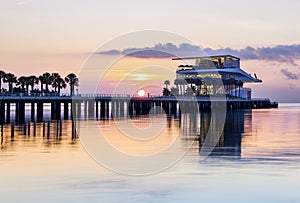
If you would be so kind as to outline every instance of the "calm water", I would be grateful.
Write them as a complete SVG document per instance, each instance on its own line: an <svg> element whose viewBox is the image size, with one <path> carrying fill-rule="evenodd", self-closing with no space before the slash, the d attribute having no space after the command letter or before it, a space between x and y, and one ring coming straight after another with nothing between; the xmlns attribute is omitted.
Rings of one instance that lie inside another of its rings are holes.
<svg viewBox="0 0 300 203"><path fill-rule="evenodd" d="M169 169L153 175L136 177L117 174L106 169L98 164L90 157L81 144L79 139L71 139L71 121L63 121L62 126L62 136L57 136L57 122L52 122L49 136L43 134L43 124L36 124L36 136L33 136L33 123L30 130L30 136L24 134L24 126L15 126L15 137L11 138L11 126L5 126L1 138L0 165L0 196L1 202L123 202L142 201L151 202L166 201L229 202L300 202L300 196L299 190L300 184L300 104L283 104L277 109L242 111L228 113L224 129L224 133L213 152L203 161L199 155L199 149L203 140L195 142L183 158ZM191 131L200 133L206 131L209 124L209 115L193 118L188 115L182 118L159 116L151 121L155 123L165 123L165 127L160 133L164 136L151 146L135 148L129 146L111 120L94 121L113 143L126 152L142 154L154 149L177 135L181 136L181 144L185 145L190 142ZM142 129L149 127L150 120L145 116L131 119L130 123ZM128 122L120 121L125 129ZM80 121L78 125L82 125L85 121Z"/></svg>

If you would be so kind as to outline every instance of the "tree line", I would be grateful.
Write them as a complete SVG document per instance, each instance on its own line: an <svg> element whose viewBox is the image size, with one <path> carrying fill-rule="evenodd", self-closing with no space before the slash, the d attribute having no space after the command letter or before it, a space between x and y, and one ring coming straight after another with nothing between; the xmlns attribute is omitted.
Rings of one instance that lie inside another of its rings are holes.
<svg viewBox="0 0 300 203"><path fill-rule="evenodd" d="M54 93L56 95L60 95L61 90L67 87L68 83L70 90L70 95L74 95L75 86L78 86L79 80L73 72L69 74L64 78L58 73L52 73L46 72L39 76L32 75L28 76L22 76L18 77L12 73L7 73L1 70L0 71L0 88L1 94L8 94L23 93L28 95L37 94L45 95L50 93ZM2 88L2 83L8 83L8 89ZM34 87L40 83L40 89ZM51 91L49 87L52 87Z"/></svg>

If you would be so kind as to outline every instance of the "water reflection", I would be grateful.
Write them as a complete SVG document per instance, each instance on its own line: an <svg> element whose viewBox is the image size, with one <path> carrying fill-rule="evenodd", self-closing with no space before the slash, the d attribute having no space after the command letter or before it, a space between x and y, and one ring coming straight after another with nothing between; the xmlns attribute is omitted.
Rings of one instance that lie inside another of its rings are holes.
<svg viewBox="0 0 300 203"><path fill-rule="evenodd" d="M42 152L47 150L47 148L51 148L56 149L63 148L68 149L71 147L78 145L79 141L70 135L72 135L72 124L71 120L67 120L63 121L49 121L41 123L27 123L23 125L7 124L1 125L1 153L9 152L27 150L38 151Z"/></svg>
<svg viewBox="0 0 300 203"><path fill-rule="evenodd" d="M70 120L65 120L63 121L49 121L41 123L27 123L24 125L1 125L1 151L7 150L9 148L11 150L15 149L15 144L20 146L20 142L25 147L37 145L38 141L47 147L51 147L65 144L69 144L73 145L79 142L73 135L74 133L74 123ZM217 118L208 113L195 114L191 113L192 114L172 115L159 115L156 120L152 120L152 122L160 122L164 116L166 120L166 134L180 134L180 138L185 141L194 140L198 143L198 147L199 153L208 133L210 127L214 131L213 125L210 124ZM228 111L227 113L223 132L216 146L210 156L241 156L241 149L242 137L245 132L245 129L251 130L252 120L252 110L236 110L232 111ZM141 117L131 117L131 122L136 123L142 128L149 125L150 120L145 118L145 116ZM104 120L98 121L100 124L100 128L110 128L111 123ZM111 132L112 134L116 134L115 132ZM78 122L85 122L84 120Z"/></svg>
<svg viewBox="0 0 300 203"><path fill-rule="evenodd" d="M241 156L241 147L243 134L245 133L245 130L250 130L252 123L252 110L232 110L227 112L222 134L221 135L217 144L213 150L210 154L210 156ZM201 113L200 115L194 114L186 114L181 116L179 120L180 125L180 130L182 138L186 140L193 139L197 140L198 144L199 154L207 136L208 132L211 127L214 133L214 125L211 125L211 123L218 119L217 116L213 116L209 113Z"/></svg>
<svg viewBox="0 0 300 203"><path fill-rule="evenodd" d="M34 123L30 127L30 133L28 133L28 125L25 136L24 126L14 126L14 137L11 137L11 125L0 126L0 141L1 145L0 156L0 173L2 174L0 184L0 194L2 202L24 201L39 202L47 200L51 202L57 201L80 202L91 201L91 196L95 202L100 201L106 202L127 200L140 202L146 199L150 201L167 201L242 202L261 201L262 198L270 202L299 202L300 136L300 105L295 106L281 107L277 109L266 109L247 111L228 111L223 133L217 145L209 157L204 161L200 162L199 153L212 120L210 114L185 114L180 116L168 115L162 115L153 120L157 122L165 121L164 137L180 134L181 144L196 140L185 158L166 171L155 175L136 178L118 175L98 166L82 148L78 139L72 139L72 123L68 120L62 121L62 134L56 131L61 127L55 122L50 122L50 133L47 137L48 123L36 123L36 132L34 136ZM111 137L119 140L119 144L127 145L119 139L119 136L111 127L115 120L101 120L96 121L101 129L111 133ZM149 125L149 118L143 117L132 117L131 121L141 128ZM248 198L251 190L252 199ZM137 150L146 150L142 148Z"/></svg>

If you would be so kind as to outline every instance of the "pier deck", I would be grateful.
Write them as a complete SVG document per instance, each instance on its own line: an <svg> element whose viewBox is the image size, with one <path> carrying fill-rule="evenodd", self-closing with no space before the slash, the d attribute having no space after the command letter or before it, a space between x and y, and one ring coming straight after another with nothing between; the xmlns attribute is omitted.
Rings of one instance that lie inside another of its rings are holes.
<svg viewBox="0 0 300 203"><path fill-rule="evenodd" d="M170 114L176 112L180 112L180 108L178 104L183 104L193 102L198 105L200 111L210 111L212 102L218 104L218 102L226 103L227 109L243 109L266 108L276 108L279 104L276 102L272 102L268 99L255 99L247 100L238 98L212 97L207 96L197 97L186 97L182 96L174 97L163 97L159 96L155 97L132 97L129 95L110 95L106 94L90 95L64 96L20 96L16 95L6 96L0 96L0 122L10 123L10 105L15 103L15 123L23 123L25 120L25 104L31 104L31 121L43 121L44 103L51 103L51 119L60 121L63 108L63 113L64 119L73 118L74 116L81 117L83 107L83 113L85 118L108 118L112 116L117 117L115 116L121 117L125 115L139 115L148 114L151 108L155 106L162 107L167 114ZM72 111L68 111L71 107Z"/></svg>

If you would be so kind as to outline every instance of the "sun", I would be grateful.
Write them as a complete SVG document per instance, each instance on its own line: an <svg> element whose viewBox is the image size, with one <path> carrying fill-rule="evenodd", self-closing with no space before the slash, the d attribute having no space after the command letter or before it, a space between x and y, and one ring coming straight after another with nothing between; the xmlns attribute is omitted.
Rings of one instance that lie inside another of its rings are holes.
<svg viewBox="0 0 300 203"><path fill-rule="evenodd" d="M141 88L138 92L138 96L142 97L145 96L145 91L142 89Z"/></svg>

